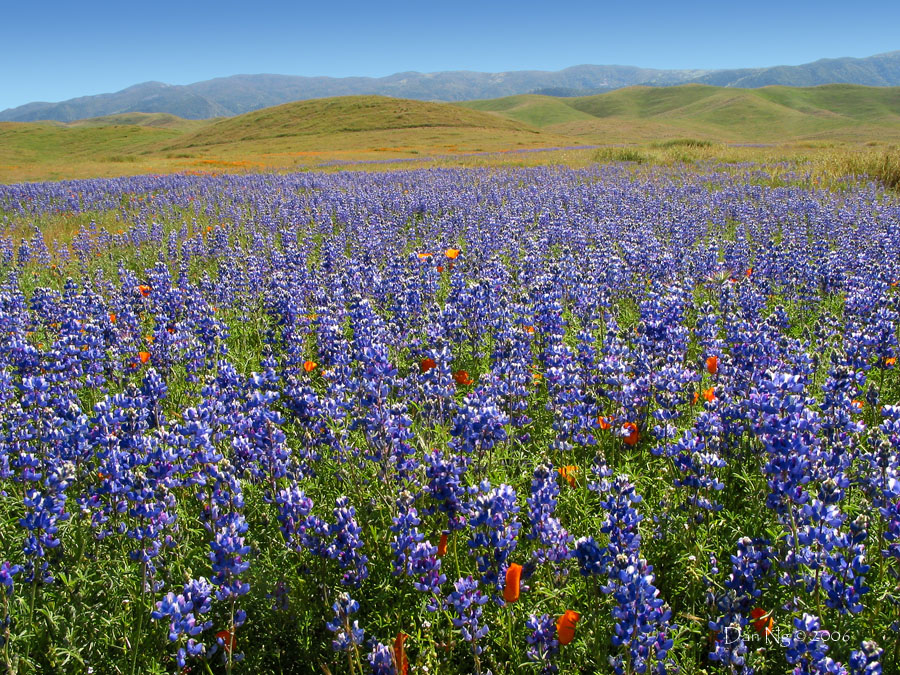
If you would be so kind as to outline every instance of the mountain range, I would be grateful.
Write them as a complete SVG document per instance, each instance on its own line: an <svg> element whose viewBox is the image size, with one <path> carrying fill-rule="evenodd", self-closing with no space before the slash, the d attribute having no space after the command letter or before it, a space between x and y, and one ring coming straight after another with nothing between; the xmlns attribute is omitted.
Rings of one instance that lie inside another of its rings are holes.
<svg viewBox="0 0 900 675"><path fill-rule="evenodd" d="M841 83L875 86L900 86L900 50L864 58L823 59L804 65L722 70L667 70L615 65L580 65L557 71L514 71L499 73L452 71L432 73L405 72L379 78L361 77L308 77L264 74L231 76L182 85L148 82L132 86L118 92L76 98L57 103L35 102L0 111L0 121L24 122L42 120L67 122L94 117L127 113L167 113L187 119L203 119L232 116L293 101L352 95L379 95L410 99L455 102L532 93L560 96L585 96L636 85L667 86L691 83L740 88L758 88L773 85L804 87Z"/></svg>

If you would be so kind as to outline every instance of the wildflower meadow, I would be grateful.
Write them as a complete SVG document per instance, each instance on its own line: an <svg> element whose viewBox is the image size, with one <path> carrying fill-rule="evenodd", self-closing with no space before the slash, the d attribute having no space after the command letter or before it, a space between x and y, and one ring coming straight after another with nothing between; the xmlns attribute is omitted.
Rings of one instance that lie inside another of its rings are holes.
<svg viewBox="0 0 900 675"><path fill-rule="evenodd" d="M619 164L575 170L555 167L236 175L170 175L0 186L0 670L12 673L368 673L887 674L900 672L900 347L900 199L872 183L851 181L825 189L798 169L772 176L760 165L636 167Z"/></svg>

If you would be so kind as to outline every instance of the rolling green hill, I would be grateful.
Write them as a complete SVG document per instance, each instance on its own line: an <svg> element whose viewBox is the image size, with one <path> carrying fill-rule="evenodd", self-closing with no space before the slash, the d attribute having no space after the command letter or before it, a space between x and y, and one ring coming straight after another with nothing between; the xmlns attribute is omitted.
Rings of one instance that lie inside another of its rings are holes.
<svg viewBox="0 0 900 675"><path fill-rule="evenodd" d="M186 120L162 113L129 113L72 122L0 123L0 182L152 172L287 169L361 160L440 157L443 163L463 155L565 146L651 144L683 137L729 144L803 145L900 143L900 88L878 88L849 85L829 85L809 88L771 87L747 90L695 84L669 87L634 87L586 97L559 98L537 94L451 104L371 96L353 96L295 102L223 119Z"/></svg>
<svg viewBox="0 0 900 675"><path fill-rule="evenodd" d="M690 84L670 87L631 87L589 97L559 98L531 96L467 102L460 105L523 121L556 133L600 138L622 132L622 142L647 140L646 135L663 137L688 133L706 139L729 142L782 142L832 137L841 140L875 140L900 138L900 88L884 88L849 85L825 85L806 89L776 86L757 89L739 89Z"/></svg>

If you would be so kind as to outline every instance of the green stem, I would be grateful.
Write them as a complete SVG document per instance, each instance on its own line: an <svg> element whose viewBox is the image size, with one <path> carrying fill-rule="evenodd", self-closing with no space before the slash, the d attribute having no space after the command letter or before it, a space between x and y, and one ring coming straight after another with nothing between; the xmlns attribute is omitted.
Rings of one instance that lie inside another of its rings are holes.
<svg viewBox="0 0 900 675"><path fill-rule="evenodd" d="M138 614L137 628L134 635L132 649L133 653L132 658L131 675L135 675L137 667L140 641L142 636L144 614L142 601L144 590L146 584L147 568L147 563L142 561L142 568L141 579L136 602L136 610Z"/></svg>

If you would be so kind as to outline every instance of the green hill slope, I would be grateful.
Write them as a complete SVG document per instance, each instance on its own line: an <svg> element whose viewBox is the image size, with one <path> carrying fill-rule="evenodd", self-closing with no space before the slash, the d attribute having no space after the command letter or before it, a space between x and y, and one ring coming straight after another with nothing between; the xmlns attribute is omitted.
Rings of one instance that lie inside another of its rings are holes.
<svg viewBox="0 0 900 675"><path fill-rule="evenodd" d="M561 98L530 96L468 102L462 105L533 124L554 133L601 139L616 135L625 143L688 133L713 140L741 142L779 142L827 138L838 140L880 140L900 138L900 88L867 87L852 85L828 85L806 88L774 86L757 89L740 89L691 84L671 87L631 87L589 97Z"/></svg>
<svg viewBox="0 0 900 675"><path fill-rule="evenodd" d="M540 131L517 121L444 103L433 103L376 96L351 96L289 103L218 121L184 137L170 147L198 147L251 142L276 141L286 143L288 139L302 137L334 137L346 134L387 132L391 134L410 130L491 130L505 135L540 136Z"/></svg>

